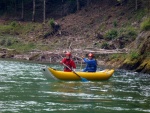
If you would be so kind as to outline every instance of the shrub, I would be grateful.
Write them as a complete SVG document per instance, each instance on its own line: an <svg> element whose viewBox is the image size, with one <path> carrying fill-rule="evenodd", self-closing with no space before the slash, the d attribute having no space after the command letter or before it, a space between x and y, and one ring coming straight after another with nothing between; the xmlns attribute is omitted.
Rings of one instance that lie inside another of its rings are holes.
<svg viewBox="0 0 150 113"><path fill-rule="evenodd" d="M142 22L140 26L142 28L140 29L144 31L145 30L146 31L150 30L150 18L148 18Z"/></svg>
<svg viewBox="0 0 150 113"><path fill-rule="evenodd" d="M127 30L127 35L130 36L137 36L137 33L133 27L128 27Z"/></svg>
<svg viewBox="0 0 150 113"><path fill-rule="evenodd" d="M111 57L111 59L116 59L120 57L119 54L112 54Z"/></svg>
<svg viewBox="0 0 150 113"><path fill-rule="evenodd" d="M118 35L118 31L114 29L111 30L110 30L105 34L105 38L109 40L111 40L117 37Z"/></svg>
<svg viewBox="0 0 150 113"><path fill-rule="evenodd" d="M102 43L101 48L104 49L108 49L109 44L107 42L103 42L105 43Z"/></svg>
<svg viewBox="0 0 150 113"><path fill-rule="evenodd" d="M48 22L48 24L50 27L54 26L55 22L54 19L50 19Z"/></svg>
<svg viewBox="0 0 150 113"><path fill-rule="evenodd" d="M9 24L13 27L16 27L20 25L16 22L14 21Z"/></svg>
<svg viewBox="0 0 150 113"><path fill-rule="evenodd" d="M7 45L6 43L7 46L11 46L12 44L11 40L9 38L7 41Z"/></svg>
<svg viewBox="0 0 150 113"><path fill-rule="evenodd" d="M136 59L141 55L137 52L136 51L132 51L130 54L130 56L131 60Z"/></svg>
<svg viewBox="0 0 150 113"><path fill-rule="evenodd" d="M3 39L0 41L0 45L3 45L1 46L5 45L6 41L7 40Z"/></svg>
<svg viewBox="0 0 150 113"><path fill-rule="evenodd" d="M119 36L117 37L124 37L124 39L129 40L131 41L135 39L137 35L137 32L134 27L130 26L128 26L119 30Z"/></svg>
<svg viewBox="0 0 150 113"><path fill-rule="evenodd" d="M118 25L116 20L114 20L113 25L114 27L118 27L116 26Z"/></svg>

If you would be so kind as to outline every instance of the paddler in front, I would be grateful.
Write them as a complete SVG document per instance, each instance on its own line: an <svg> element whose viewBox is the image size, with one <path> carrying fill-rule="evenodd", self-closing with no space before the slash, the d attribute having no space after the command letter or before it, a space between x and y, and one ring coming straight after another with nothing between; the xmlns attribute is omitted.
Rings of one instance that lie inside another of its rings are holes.
<svg viewBox="0 0 150 113"><path fill-rule="evenodd" d="M62 59L62 61L60 62L61 64L66 64L64 65L64 72L71 72L73 70L74 71L76 69L76 65L72 58L71 58L71 53L70 52L66 52L66 54L65 55L67 56L65 58ZM66 65L66 66L65 65ZM69 67L69 68L68 68Z"/></svg>

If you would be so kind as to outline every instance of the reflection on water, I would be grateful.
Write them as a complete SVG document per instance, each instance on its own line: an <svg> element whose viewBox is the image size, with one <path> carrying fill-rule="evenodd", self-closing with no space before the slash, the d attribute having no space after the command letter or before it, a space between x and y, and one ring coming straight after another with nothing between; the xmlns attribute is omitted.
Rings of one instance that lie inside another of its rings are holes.
<svg viewBox="0 0 150 113"><path fill-rule="evenodd" d="M149 83L150 79L150 75L141 74L133 72L129 72L124 70L116 70L114 74L110 79L106 81L92 82L74 82L56 81L50 80L52 81L47 81L43 75L40 69L42 65L40 64L29 63L8 61L0 61L0 113L50 113L48 112L57 113L84 113L82 112L91 113L91 112L98 113L102 112L105 113L115 113L119 112L124 113L130 112L131 113L150 113L150 85ZM57 65L53 65L52 64L53 68L59 69L62 67Z"/></svg>

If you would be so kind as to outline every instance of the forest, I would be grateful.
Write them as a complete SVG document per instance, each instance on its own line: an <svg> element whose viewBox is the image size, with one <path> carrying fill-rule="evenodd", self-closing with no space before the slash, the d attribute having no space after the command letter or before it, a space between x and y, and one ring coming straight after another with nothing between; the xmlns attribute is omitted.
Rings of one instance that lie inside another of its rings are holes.
<svg viewBox="0 0 150 113"><path fill-rule="evenodd" d="M16 19L16 18L20 20L37 21L45 22L46 18L59 18L68 14L73 13L79 10L83 7L89 6L90 4L98 2L103 4L104 3L111 6L112 5L125 5L128 7L134 7L135 10L138 10L138 8L144 7L148 9L150 5L149 0L1 0L0 3L0 15L8 16L12 17L11 16Z"/></svg>

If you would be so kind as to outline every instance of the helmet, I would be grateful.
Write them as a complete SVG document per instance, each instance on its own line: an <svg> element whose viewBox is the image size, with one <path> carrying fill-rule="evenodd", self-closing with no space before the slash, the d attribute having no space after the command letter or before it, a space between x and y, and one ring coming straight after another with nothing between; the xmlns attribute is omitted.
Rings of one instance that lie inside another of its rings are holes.
<svg viewBox="0 0 150 113"><path fill-rule="evenodd" d="M69 56L70 58L71 54L70 52L66 52L66 56Z"/></svg>
<svg viewBox="0 0 150 113"><path fill-rule="evenodd" d="M91 52L90 54L89 52L88 57L93 57L94 56Z"/></svg>

